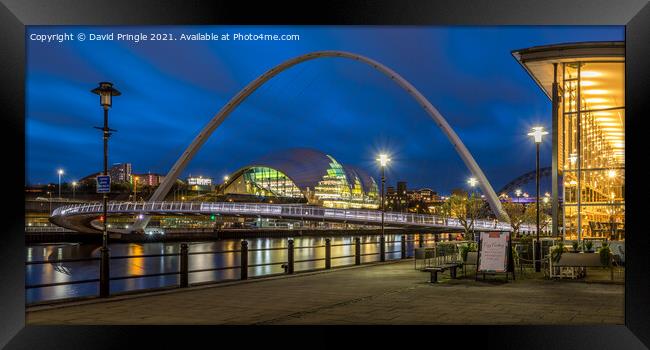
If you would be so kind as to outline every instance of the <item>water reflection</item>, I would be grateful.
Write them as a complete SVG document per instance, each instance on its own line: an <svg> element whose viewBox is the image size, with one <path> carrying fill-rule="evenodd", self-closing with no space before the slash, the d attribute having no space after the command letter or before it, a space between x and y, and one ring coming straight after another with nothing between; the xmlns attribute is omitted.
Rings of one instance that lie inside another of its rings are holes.
<svg viewBox="0 0 650 350"><path fill-rule="evenodd" d="M189 271L227 267L236 267L229 269L193 272L189 274L189 284L239 279L240 252L229 252L218 254L193 254L204 252L240 250L241 246L241 239L208 242L192 242L188 244L190 255L188 261ZM99 261L72 262L32 265L26 265L26 284L31 285L91 279L96 279L99 275ZM274 265L249 267L249 277L283 273L282 263L287 261L288 238L259 238L249 240L249 265L257 265L270 263L279 263ZM110 266L111 277L132 276L179 271L179 256L166 256L146 258L111 259ZM26 248L26 261L34 261L96 257L100 257L99 244L58 244L32 245ZM325 260L309 261L302 260L325 259L325 237L294 237L294 262L296 272L325 268ZM98 294L98 282L30 289L26 289L26 303L31 303L49 300L85 296L93 296ZM111 257L131 255L168 254L180 252L180 242L168 243L120 243L110 244ZM179 281L179 275L158 276L111 280L111 293L115 293L177 285ZM350 236L331 237L331 267L353 265L355 252L354 237ZM361 236L361 263L379 261L379 236ZM387 259L399 259L401 255L401 235L386 235L386 245ZM418 235L410 235L406 238L416 242L407 242L407 255L412 255L414 247L418 245ZM423 235L423 239L432 240L427 245L433 244L433 235ZM282 248L275 250L263 250L261 249ZM345 258L336 257L350 256Z"/></svg>

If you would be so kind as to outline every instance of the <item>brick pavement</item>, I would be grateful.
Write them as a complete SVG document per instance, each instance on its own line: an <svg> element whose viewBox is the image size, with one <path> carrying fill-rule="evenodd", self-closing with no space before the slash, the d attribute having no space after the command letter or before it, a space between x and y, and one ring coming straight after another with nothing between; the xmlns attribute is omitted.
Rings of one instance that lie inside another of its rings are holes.
<svg viewBox="0 0 650 350"><path fill-rule="evenodd" d="M124 325L147 324L604 324L624 324L624 285L545 280L541 278L530 278L507 283L474 281L474 277L451 280L444 274L439 284L427 284L429 274L414 270L411 260L407 262L387 263L275 278L136 295L79 303L62 307L40 307L28 309L27 324L117 324Z"/></svg>

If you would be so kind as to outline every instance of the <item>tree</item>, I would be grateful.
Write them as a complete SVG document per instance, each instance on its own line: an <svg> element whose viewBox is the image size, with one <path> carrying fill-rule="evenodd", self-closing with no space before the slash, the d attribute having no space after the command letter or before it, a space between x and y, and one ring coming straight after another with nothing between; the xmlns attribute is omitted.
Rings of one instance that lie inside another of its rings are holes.
<svg viewBox="0 0 650 350"><path fill-rule="evenodd" d="M503 208L509 216L511 228L513 229L513 236L516 237L519 235L519 230L522 224L530 222L530 217L531 211L527 209L525 203L515 203L508 201L502 203Z"/></svg>
<svg viewBox="0 0 650 350"><path fill-rule="evenodd" d="M535 203L527 205L523 203L504 202L502 203L503 207L510 219L510 224L513 230L513 236L518 236L520 232L520 228L522 224L536 225L536 207ZM540 203L540 231L545 230L548 226L550 222L550 216L548 212L550 209L550 205L546 203Z"/></svg>
<svg viewBox="0 0 650 350"><path fill-rule="evenodd" d="M445 204L450 215L459 221L464 230L464 235L466 239L473 240L474 223L480 212L482 204L482 199L474 193L469 194L463 193L454 193L449 198Z"/></svg>

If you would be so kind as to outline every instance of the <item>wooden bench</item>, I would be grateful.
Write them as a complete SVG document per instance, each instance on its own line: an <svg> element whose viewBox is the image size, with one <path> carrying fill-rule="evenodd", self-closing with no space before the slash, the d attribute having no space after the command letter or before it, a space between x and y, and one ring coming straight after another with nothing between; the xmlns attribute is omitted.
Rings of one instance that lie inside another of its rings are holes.
<svg viewBox="0 0 650 350"><path fill-rule="evenodd" d="M451 271L450 272L450 277L454 279L456 278L456 274L459 264L455 263L451 263L447 264L444 264L425 268L420 271L425 272L430 272L430 283L437 283L437 275L439 271L441 273L447 270Z"/></svg>

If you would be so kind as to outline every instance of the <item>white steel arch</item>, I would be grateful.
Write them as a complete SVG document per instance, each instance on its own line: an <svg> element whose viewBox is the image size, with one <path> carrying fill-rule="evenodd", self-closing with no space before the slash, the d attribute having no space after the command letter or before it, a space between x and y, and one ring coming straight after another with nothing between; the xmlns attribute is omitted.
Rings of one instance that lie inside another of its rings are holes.
<svg viewBox="0 0 650 350"><path fill-rule="evenodd" d="M172 167L160 185L149 200L149 202L158 202L164 200L176 179L216 128L226 119L228 115L259 87L278 74L287 69L303 62L319 58L336 57L351 59L367 64L387 76L412 96L429 115L448 138L467 167L477 179L482 190L486 197L491 209L500 221L510 221L491 185L471 154L445 119L435 107L410 83L390 68L372 59L358 54L342 51L316 51L287 60L265 72L247 85L241 90L214 116L194 139ZM150 218L147 216L135 222L134 229L140 230L146 226Z"/></svg>

